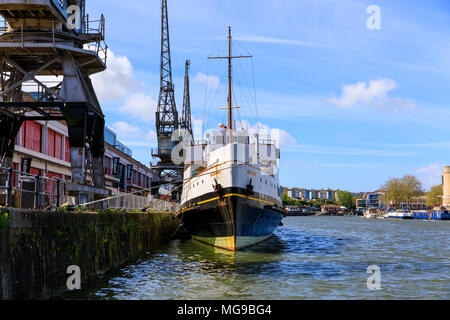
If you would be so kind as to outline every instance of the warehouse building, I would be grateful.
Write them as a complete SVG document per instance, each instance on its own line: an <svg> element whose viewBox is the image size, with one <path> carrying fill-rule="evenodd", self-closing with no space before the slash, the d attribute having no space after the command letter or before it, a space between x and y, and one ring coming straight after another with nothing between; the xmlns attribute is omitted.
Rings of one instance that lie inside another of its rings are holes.
<svg viewBox="0 0 450 320"><path fill-rule="evenodd" d="M13 159L13 169L19 171L51 179L56 178L67 181L71 181L71 173L70 150L67 124L63 121L25 121L16 138L15 152ZM105 172L105 187L114 193L123 192L132 192L138 194L147 195L146 190L150 189L154 174L152 170L132 157L132 151L118 141L115 133L106 127L105 132L105 156L104 160ZM13 187L19 186L20 175L14 174L13 179ZM88 174L88 183L92 182Z"/></svg>

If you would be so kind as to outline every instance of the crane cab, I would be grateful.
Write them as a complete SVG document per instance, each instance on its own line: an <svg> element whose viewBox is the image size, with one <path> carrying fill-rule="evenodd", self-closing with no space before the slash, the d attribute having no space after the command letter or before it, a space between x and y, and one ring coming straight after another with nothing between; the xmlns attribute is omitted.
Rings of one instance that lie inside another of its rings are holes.
<svg viewBox="0 0 450 320"><path fill-rule="evenodd" d="M67 24L69 17L68 8L73 5L78 6L82 24L85 7L85 0L5 0L0 3L0 14L9 25L11 31L22 29L32 29L38 27L41 29L45 27L57 28Z"/></svg>

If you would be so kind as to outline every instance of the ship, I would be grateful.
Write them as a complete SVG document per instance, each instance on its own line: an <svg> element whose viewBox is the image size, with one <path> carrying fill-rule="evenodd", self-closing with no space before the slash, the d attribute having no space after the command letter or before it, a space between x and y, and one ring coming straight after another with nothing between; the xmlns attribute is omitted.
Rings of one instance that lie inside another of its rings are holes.
<svg viewBox="0 0 450 320"><path fill-rule="evenodd" d="M193 239L225 250L238 251L269 239L280 225L287 213L282 204L279 180L278 163L280 152L276 142L266 136L236 127L233 117L233 109L240 108L232 105L232 59L252 57L250 56L232 56L231 28L228 28L228 57L210 57L210 59L228 59L228 106L222 109L228 110L228 123L205 135L206 139L202 141L192 142L185 146L183 153L185 166L181 203L181 209L178 216L183 226L191 235Z"/></svg>

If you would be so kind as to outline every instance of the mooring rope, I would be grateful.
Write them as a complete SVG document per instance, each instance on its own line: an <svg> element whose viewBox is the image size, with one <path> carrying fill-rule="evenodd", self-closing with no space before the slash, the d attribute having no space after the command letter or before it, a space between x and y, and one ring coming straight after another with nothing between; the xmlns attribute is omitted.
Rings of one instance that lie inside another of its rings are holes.
<svg viewBox="0 0 450 320"><path fill-rule="evenodd" d="M229 160L231 161L224 162L220 164L213 164L196 175L188 179L184 179L176 181L166 183L150 188L146 188L146 189L134 192L121 194L103 199L98 200L82 204L73 206L73 207L78 208L85 207L102 202L120 198L126 196L133 195L144 192L159 188L162 186L167 185L179 183L183 183L183 184L175 188L169 192L171 194L191 180L199 177L208 175L211 173L204 173L214 168L225 164L234 160ZM145 211L149 209L159 202L165 201L161 199L156 199L156 200L151 207L141 208ZM226 168L220 170L225 170L230 169L234 167L245 165L245 163L239 163Z"/></svg>

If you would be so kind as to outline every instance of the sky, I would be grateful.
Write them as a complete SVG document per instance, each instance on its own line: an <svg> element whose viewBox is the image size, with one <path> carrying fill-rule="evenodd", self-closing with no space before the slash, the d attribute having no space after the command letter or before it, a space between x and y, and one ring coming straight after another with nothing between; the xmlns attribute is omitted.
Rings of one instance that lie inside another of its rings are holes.
<svg viewBox="0 0 450 320"><path fill-rule="evenodd" d="M280 184L287 187L340 189L355 192L375 191L389 179L411 174L419 177L425 190L440 183L443 167L450 164L450 4L447 0L416 1L350 0L190 0L168 0L172 66L177 106L181 114L185 60L190 59L191 105L196 138L201 139L203 132L226 121L226 113L219 108L226 106L226 63L206 58L225 54L228 26L232 26L234 54L253 55L251 59L235 60L233 88L236 105L240 106L235 120L249 127L261 126L278 130L281 145ZM107 71L91 76L105 115L107 126L118 132L118 139L132 149L136 159L147 165L152 161L151 148L156 147L155 118L159 89L161 20L160 0L90 0L87 10L91 17L98 17L103 13L106 18L106 41L109 47Z"/></svg>

